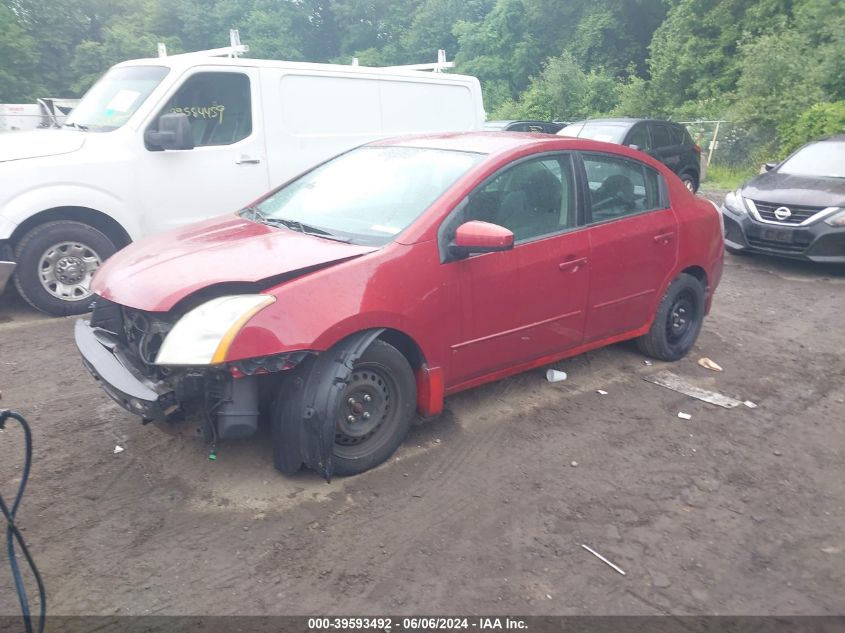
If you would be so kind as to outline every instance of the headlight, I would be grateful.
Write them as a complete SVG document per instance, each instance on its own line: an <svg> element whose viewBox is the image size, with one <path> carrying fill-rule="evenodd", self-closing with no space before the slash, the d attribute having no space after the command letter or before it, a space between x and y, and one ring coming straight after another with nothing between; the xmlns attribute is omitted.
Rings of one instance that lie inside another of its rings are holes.
<svg viewBox="0 0 845 633"><path fill-rule="evenodd" d="M275 296L260 295L241 295L220 297L209 301L186 313L168 333L156 358L156 365L205 365L222 363L234 338L249 319L260 310L275 302Z"/></svg>
<svg viewBox="0 0 845 633"><path fill-rule="evenodd" d="M845 227L845 208L843 208L828 217L823 221L830 226L839 227Z"/></svg>
<svg viewBox="0 0 845 633"><path fill-rule="evenodd" d="M738 188L735 192L731 192L726 195L724 203L724 206L727 210L736 215L742 215L746 213L746 208L739 190Z"/></svg>

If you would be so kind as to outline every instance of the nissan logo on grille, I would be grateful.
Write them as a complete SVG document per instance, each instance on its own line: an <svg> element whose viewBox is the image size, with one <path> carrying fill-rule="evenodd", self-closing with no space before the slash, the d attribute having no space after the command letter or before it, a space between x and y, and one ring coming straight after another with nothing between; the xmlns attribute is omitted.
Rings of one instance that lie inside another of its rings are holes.
<svg viewBox="0 0 845 633"><path fill-rule="evenodd" d="M775 209L774 214L777 219L781 221L784 221L791 217L792 213L790 209L784 206L782 206Z"/></svg>

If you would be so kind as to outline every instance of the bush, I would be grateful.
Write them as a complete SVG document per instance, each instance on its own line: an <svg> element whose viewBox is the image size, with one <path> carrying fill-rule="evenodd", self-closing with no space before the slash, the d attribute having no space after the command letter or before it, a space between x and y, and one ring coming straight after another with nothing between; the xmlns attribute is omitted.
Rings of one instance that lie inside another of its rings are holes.
<svg viewBox="0 0 845 633"><path fill-rule="evenodd" d="M782 124L778 130L781 143L781 158L785 157L802 145L816 138L828 135L845 132L845 101L817 103L806 110L795 120Z"/></svg>

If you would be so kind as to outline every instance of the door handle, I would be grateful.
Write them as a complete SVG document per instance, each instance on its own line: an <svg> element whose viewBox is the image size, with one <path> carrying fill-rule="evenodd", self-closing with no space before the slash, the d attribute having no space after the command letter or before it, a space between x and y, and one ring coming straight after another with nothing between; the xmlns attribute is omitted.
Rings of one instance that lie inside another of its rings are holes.
<svg viewBox="0 0 845 633"><path fill-rule="evenodd" d="M573 273L577 272L581 267L586 266L588 260L585 256L581 258L568 260L559 264L559 269L562 271L569 271Z"/></svg>
<svg viewBox="0 0 845 633"><path fill-rule="evenodd" d="M653 240L656 244L661 245L666 245L670 243L674 237L674 232L669 232L654 236Z"/></svg>
<svg viewBox="0 0 845 633"><path fill-rule="evenodd" d="M247 156L248 155L241 155L239 159L234 163L239 165L242 164L256 164L261 163L260 158Z"/></svg>

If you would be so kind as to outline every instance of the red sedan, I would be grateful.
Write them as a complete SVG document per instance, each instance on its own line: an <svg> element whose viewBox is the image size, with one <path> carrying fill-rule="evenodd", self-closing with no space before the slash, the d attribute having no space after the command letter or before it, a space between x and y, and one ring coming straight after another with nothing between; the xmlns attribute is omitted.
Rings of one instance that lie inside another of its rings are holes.
<svg viewBox="0 0 845 633"><path fill-rule="evenodd" d="M112 257L97 273L92 286L98 296L91 320L77 322L75 337L86 366L121 407L168 428L191 422L212 442L251 435L262 417L271 423L276 466L287 474L308 466L326 476L359 473L386 460L399 447L415 415L434 416L443 409L444 396L618 341L636 338L643 352L661 360L678 360L693 347L723 270L723 233L715 205L692 195L669 169L643 154L625 147L578 139L502 133L475 133L408 137L376 142L342 154L289 182L233 216L217 218L134 244Z"/></svg>

